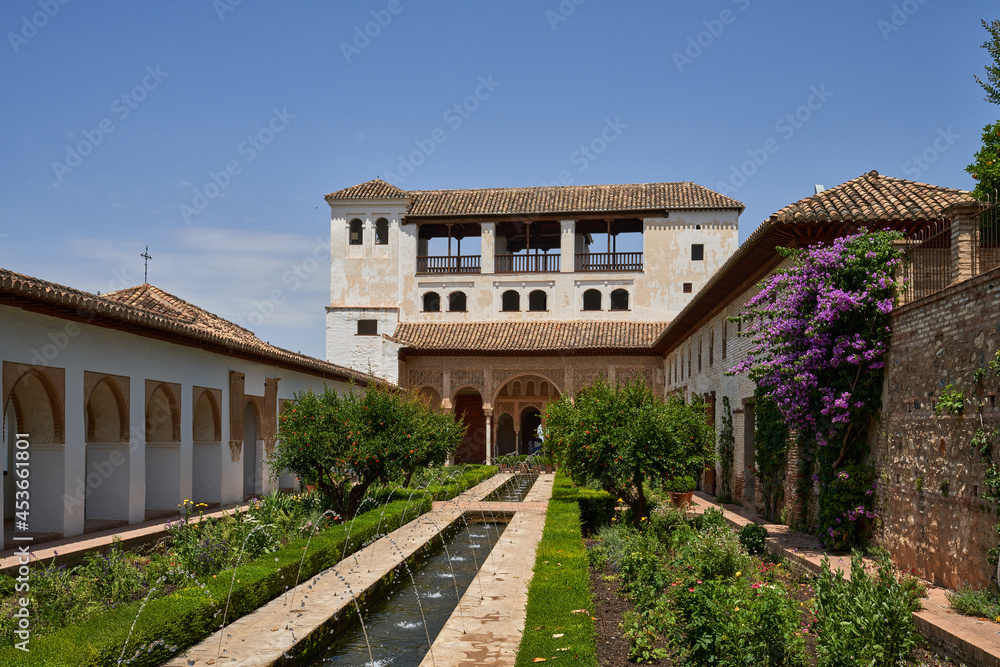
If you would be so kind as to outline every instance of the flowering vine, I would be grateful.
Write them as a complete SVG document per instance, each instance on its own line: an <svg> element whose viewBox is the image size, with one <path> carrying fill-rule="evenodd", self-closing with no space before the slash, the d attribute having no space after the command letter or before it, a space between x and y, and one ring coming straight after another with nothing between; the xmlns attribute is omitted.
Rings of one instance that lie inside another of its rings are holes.
<svg viewBox="0 0 1000 667"><path fill-rule="evenodd" d="M866 463L868 429L880 410L884 360L891 334L890 316L900 285L892 273L902 260L893 242L903 236L899 233L862 231L827 244L814 245L802 250L777 248L780 255L793 260L793 265L763 280L760 291L734 320L742 323L741 335L751 340L749 354L730 370L729 374L747 373L757 384L760 393L774 403L790 429L795 430L806 478L818 484L817 533L824 545L833 548L849 548L868 539L873 521L875 475ZM813 485L809 484L799 493L810 493Z"/></svg>

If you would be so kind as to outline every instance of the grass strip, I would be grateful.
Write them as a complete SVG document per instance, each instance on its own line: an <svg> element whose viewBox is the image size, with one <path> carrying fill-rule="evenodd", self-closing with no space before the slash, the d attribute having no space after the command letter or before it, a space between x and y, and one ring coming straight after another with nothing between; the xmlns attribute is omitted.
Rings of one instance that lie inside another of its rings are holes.
<svg viewBox="0 0 1000 667"><path fill-rule="evenodd" d="M11 646L0 650L0 665L20 666L40 665L88 667L126 664L138 667L159 665L181 651L208 637L220 628L234 570L226 570L215 575L201 578L197 584L177 591L166 597L134 602L114 609L97 611L85 622L30 640L28 653ZM459 479L413 493L412 498L388 502L383 513L380 506L357 517L347 538L350 522L342 523L314 536L303 561L306 538L295 539L276 551L239 566L229 605L227 624L253 611L293 587L301 560L300 583L339 562L344 556L354 553L377 535L389 532L431 509L432 500L449 499L496 474L496 467L483 466L465 471Z"/></svg>
<svg viewBox="0 0 1000 667"><path fill-rule="evenodd" d="M555 476L552 498L548 506L543 534L538 547L534 572L528 592L525 628L516 661L517 667L533 664L538 657L548 662L597 667L596 639L591 615L593 611L587 551L582 538L578 500L581 491L573 488L569 477L562 471Z"/></svg>

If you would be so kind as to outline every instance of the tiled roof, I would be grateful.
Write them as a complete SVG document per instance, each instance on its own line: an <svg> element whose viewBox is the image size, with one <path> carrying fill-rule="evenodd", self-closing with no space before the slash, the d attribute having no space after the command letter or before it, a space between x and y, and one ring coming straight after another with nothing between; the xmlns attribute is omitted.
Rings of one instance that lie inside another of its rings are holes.
<svg viewBox="0 0 1000 667"><path fill-rule="evenodd" d="M409 197L408 193L386 182L376 178L370 181L343 189L326 195L325 199L405 199Z"/></svg>
<svg viewBox="0 0 1000 667"><path fill-rule="evenodd" d="M308 373L354 380L366 385L368 376L360 372L271 345L260 340L252 332L148 284L99 295L31 277L0 268L0 304L42 306L57 313L68 312L78 317L83 316L106 325L133 332L151 334L206 348L222 348L224 353L253 358L269 363L276 363Z"/></svg>
<svg viewBox="0 0 1000 667"><path fill-rule="evenodd" d="M791 204L773 214L770 219L787 223L810 222L855 222L859 223L934 220L940 219L942 209L951 204L975 200L969 192L901 179L883 176L874 170L857 178Z"/></svg>
<svg viewBox="0 0 1000 667"><path fill-rule="evenodd" d="M526 352L600 350L648 350L666 326L667 322L575 321L557 322L482 322L460 323L399 323L392 338L403 346L421 351L480 352L487 354L499 352Z"/></svg>
<svg viewBox="0 0 1000 667"><path fill-rule="evenodd" d="M326 195L327 200L353 198L409 198L411 203L406 218L475 215L514 215L576 213L608 211L645 211L658 212L669 209L744 209L742 203L699 185L689 182L508 188L438 190L405 192L378 179Z"/></svg>

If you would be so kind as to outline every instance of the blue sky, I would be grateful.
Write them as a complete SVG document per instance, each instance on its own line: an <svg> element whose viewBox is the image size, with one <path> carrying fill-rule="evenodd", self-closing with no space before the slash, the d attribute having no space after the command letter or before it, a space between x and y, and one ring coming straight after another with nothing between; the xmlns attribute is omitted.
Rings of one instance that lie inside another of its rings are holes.
<svg viewBox="0 0 1000 667"><path fill-rule="evenodd" d="M272 3L255 0L178 0L170 3L63 0L7 1L0 5L0 72L4 94L0 117L0 267L102 293L142 282L142 250L149 245L151 283L254 330L266 341L323 357L324 308L329 298L329 212L323 194L379 176L406 189L693 181L744 201L741 240L772 212L813 192L814 184L833 186L873 169L888 175L970 190L974 183L964 170L979 146L982 127L1000 117L973 79L988 61L980 19L998 18L995 2L922 0L623 2L604 0L508 0L502 3L398 0Z"/></svg>

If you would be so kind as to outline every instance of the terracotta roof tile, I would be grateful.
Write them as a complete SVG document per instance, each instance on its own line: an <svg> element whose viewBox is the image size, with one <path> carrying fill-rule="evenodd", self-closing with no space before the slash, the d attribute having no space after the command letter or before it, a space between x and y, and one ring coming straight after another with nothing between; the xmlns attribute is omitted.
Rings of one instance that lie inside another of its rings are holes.
<svg viewBox="0 0 1000 667"><path fill-rule="evenodd" d="M873 170L857 178L791 204L773 214L769 219L787 223L812 222L855 222L860 223L935 220L940 219L942 209L951 204L974 200L970 192L884 176Z"/></svg>
<svg viewBox="0 0 1000 667"><path fill-rule="evenodd" d="M566 321L562 322L481 322L459 323L400 323L391 339L407 347L422 351L534 352L549 351L567 351L607 349L624 350L648 350L666 326L667 322Z"/></svg>
<svg viewBox="0 0 1000 667"><path fill-rule="evenodd" d="M699 185L689 182L535 187L437 190L405 192L381 181L374 180L326 195L326 199L405 197L411 199L407 218L471 215L513 215L579 213L602 211L646 211L657 212L667 209L744 209L742 203Z"/></svg>
<svg viewBox="0 0 1000 667"><path fill-rule="evenodd" d="M278 347L262 341L249 331L149 284L142 285L102 295L97 295L0 268L0 303L34 303L49 306L56 311L70 310L78 315L93 316L125 330L146 329L196 344L222 346L231 352L248 356L272 363L280 363L303 371L353 379L364 385L369 381L366 374Z"/></svg>
<svg viewBox="0 0 1000 667"><path fill-rule="evenodd" d="M343 189L326 195L325 199L405 199L409 197L409 193L399 188L377 178L370 181Z"/></svg>

